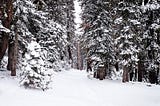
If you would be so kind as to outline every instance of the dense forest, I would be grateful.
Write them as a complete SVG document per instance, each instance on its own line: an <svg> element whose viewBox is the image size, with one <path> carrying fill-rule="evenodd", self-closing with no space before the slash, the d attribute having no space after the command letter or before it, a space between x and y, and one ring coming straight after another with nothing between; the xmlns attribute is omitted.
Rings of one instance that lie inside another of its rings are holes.
<svg viewBox="0 0 160 106"><path fill-rule="evenodd" d="M94 71L94 77L100 78L114 79L114 77L120 77L124 83L125 82L131 81L148 82L154 84L160 84L160 75L159 71L160 67L160 0L79 0L82 11L81 16L82 22L79 28L81 31L80 35L75 33L75 15L74 0L0 0L0 68L6 69L11 71L11 76L16 76L16 71L20 76L20 84L26 87L32 87L46 89L51 81L51 77L55 71L58 72L64 69L66 70L70 68L82 69L86 69L89 71Z"/></svg>

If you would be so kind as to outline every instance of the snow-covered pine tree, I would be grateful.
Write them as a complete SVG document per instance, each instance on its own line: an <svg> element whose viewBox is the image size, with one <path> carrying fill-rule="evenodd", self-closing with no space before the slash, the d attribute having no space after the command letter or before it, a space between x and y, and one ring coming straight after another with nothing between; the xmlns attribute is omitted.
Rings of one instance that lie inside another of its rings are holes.
<svg viewBox="0 0 160 106"><path fill-rule="evenodd" d="M19 61L19 69L22 69L21 84L27 87L32 87L37 88L44 89L48 88L48 83L52 80L49 80L53 72L53 71L57 71L61 70L59 64L57 64L64 54L64 48L66 45L67 39L66 41L65 27L64 27L56 22L50 18L49 17L49 12L45 9L48 8L47 4L43 1L41 0L36 2L31 0L27 0L25 1L21 0L17 0L15 3L15 15L16 17L14 19L18 26L17 28L17 32L19 35L20 54L21 54ZM42 2L42 4L41 8L37 8L37 6L40 6L38 2ZM31 44L33 45L35 46L31 46ZM46 79L47 76L47 81Z"/></svg>
<svg viewBox="0 0 160 106"><path fill-rule="evenodd" d="M65 14L64 10L65 12L65 6L66 8L65 4L66 0L45 0L45 2L47 5L46 11L49 12L48 16L49 14L49 19L53 19L53 21L59 23L60 25L64 25L65 27L65 21L66 19Z"/></svg>
<svg viewBox="0 0 160 106"><path fill-rule="evenodd" d="M60 24L64 28L63 30L64 34L62 35L66 35L66 38L64 38L68 41L66 42L65 43L65 47L63 46L59 46L62 47L61 50L62 51L64 51L61 54L61 60L62 60L65 65L66 63L66 68L69 67L67 68L71 67L72 64L73 66L73 47L74 49L73 41L73 37L75 36L74 32L75 30L74 13L74 7L73 0L61 0L55 1L51 0L47 0L45 1L48 6L47 10L50 14L49 13L49 18L52 18L54 22L56 22ZM68 63L68 67L67 65Z"/></svg>
<svg viewBox="0 0 160 106"><path fill-rule="evenodd" d="M82 26L84 29L83 40L86 51L87 57L93 57L100 58L101 62L105 65L105 68L109 70L109 65L113 62L114 56L113 42L112 33L111 24L113 21L110 13L111 9L110 2L106 0L99 0L95 1L91 0L82 0L82 19L83 23Z"/></svg>
<svg viewBox="0 0 160 106"><path fill-rule="evenodd" d="M118 3L117 11L118 17L116 17L115 22L116 26L118 26L118 31L117 29L115 43L118 50L118 59L119 63L121 66L123 70L123 82L125 82L129 81L129 74L131 74L130 79L131 81L134 73L136 72L138 63L138 54L140 50L138 46L139 46L140 39L141 23L139 22L139 18L140 12L136 1L130 1L124 0Z"/></svg>
<svg viewBox="0 0 160 106"><path fill-rule="evenodd" d="M28 45L27 50L27 52L24 57L25 57L22 61L22 68L21 79L20 84L27 88L35 88L45 90L49 88L49 84L51 81L51 76L53 72L53 70L51 69L49 69L48 65L51 64L47 61L46 56L47 58L46 54L47 56L47 51L43 48L35 41L31 41Z"/></svg>
<svg viewBox="0 0 160 106"><path fill-rule="evenodd" d="M142 52L144 53L143 57L144 59L144 64L146 68L143 70L145 70L144 72L145 80L150 82L151 83L158 83L159 69L160 63L159 59L160 53L160 42L159 44L160 38L159 39L160 33L160 18L159 20L160 14L160 4L159 0L149 1L151 0L145 0L147 1L143 2L141 8L143 17L141 19L143 26L143 36L142 38L144 43L143 44L143 45L144 48Z"/></svg>

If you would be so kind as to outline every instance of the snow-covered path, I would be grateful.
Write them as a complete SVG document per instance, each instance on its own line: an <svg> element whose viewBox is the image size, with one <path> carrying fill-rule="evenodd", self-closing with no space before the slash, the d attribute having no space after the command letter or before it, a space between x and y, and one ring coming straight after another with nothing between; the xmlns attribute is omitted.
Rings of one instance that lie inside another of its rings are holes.
<svg viewBox="0 0 160 106"><path fill-rule="evenodd" d="M119 81L112 81L106 80L100 81L96 79L88 79L87 76L86 72L82 71L74 70L69 70L71 71L66 71L58 73L55 75L52 87L53 88L49 90L44 92L43 91L31 90L18 87L18 83L17 81L12 79L13 78L0 78L0 106L160 106L160 86L153 85L150 87L146 86L146 84L138 83L134 83L123 84Z"/></svg>

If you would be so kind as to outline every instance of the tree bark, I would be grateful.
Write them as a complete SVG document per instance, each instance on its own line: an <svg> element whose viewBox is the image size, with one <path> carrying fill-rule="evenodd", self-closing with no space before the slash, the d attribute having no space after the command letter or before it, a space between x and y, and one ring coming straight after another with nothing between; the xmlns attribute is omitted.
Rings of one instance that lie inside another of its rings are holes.
<svg viewBox="0 0 160 106"><path fill-rule="evenodd" d="M17 30L15 36L15 41L11 40L10 40L9 44L8 55L8 62L7 69L11 71L11 76L16 76L16 66L17 62L18 48L18 37Z"/></svg>
<svg viewBox="0 0 160 106"><path fill-rule="evenodd" d="M2 41L0 47L0 63L3 58L5 54L6 50L8 46L9 37L7 33L6 35L3 31L2 36Z"/></svg>
<svg viewBox="0 0 160 106"><path fill-rule="evenodd" d="M145 70L144 67L143 63L141 62L143 61L139 61L138 64L138 81L141 82L142 82L143 74L143 70Z"/></svg>
<svg viewBox="0 0 160 106"><path fill-rule="evenodd" d="M82 65L81 52L79 42L77 44L77 69L83 70L81 69L83 69Z"/></svg>
<svg viewBox="0 0 160 106"><path fill-rule="evenodd" d="M124 66L123 71L123 77L122 81L123 83L128 82L129 82L129 77L128 73L129 75L128 68L127 66Z"/></svg>
<svg viewBox="0 0 160 106"><path fill-rule="evenodd" d="M6 7L7 8L3 7L4 8L6 8L3 10L6 10L7 17L5 19L4 18L2 22L3 26L9 29L10 29L10 25L12 20L13 11L13 7L12 0L7 0L5 1ZM8 34L4 32L2 34L2 41L0 47L0 63L1 61L4 56L8 46L9 38L9 34ZM3 1L2 3L4 3ZM4 16L4 13L3 14Z"/></svg>
<svg viewBox="0 0 160 106"><path fill-rule="evenodd" d="M9 40L8 51L8 59L7 70L11 71L11 65L13 61L13 56L12 58L14 48L14 44L13 41Z"/></svg>
<svg viewBox="0 0 160 106"><path fill-rule="evenodd" d="M9 34L4 32L2 34L2 41L0 47L0 63L1 61L4 56L8 46L8 62L7 69L11 71L11 76L15 76L16 74L16 60L17 48L18 38L16 34L15 37L15 41L12 41L14 40L9 37ZM12 0L7 0L3 1L3 5L4 4L7 6L5 7L3 6L3 10L6 10L2 12L6 12L2 14L4 15L5 13L6 15L7 16L3 16L2 22L3 26L9 29L10 29L13 15L13 4ZM10 40L8 39L10 38Z"/></svg>

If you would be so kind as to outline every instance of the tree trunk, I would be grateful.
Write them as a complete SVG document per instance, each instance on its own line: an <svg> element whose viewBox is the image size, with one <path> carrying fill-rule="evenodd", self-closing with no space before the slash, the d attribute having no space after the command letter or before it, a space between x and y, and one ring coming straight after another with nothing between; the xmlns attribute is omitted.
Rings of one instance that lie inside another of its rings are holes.
<svg viewBox="0 0 160 106"><path fill-rule="evenodd" d="M2 37L2 41L0 47L0 63L3 58L5 54L6 50L8 46L8 42L9 38L8 34L5 34L3 31L2 35L3 33Z"/></svg>
<svg viewBox="0 0 160 106"><path fill-rule="evenodd" d="M9 44L8 53L8 62L7 69L11 71L11 76L16 76L16 67L17 61L18 47L18 36L16 31L15 40L16 41L10 40Z"/></svg>
<svg viewBox="0 0 160 106"><path fill-rule="evenodd" d="M115 62L117 63L114 65L116 69L117 73L119 70L119 62Z"/></svg>
<svg viewBox="0 0 160 106"><path fill-rule="evenodd" d="M72 58L72 54L70 45L68 45L68 52L69 60L73 61L71 60L74 60Z"/></svg>
<svg viewBox="0 0 160 106"><path fill-rule="evenodd" d="M138 64L138 81L141 82L142 82L143 74L144 69L145 71L143 63L141 62L143 61L139 61Z"/></svg>
<svg viewBox="0 0 160 106"><path fill-rule="evenodd" d="M7 15L8 16L4 19L3 19L2 23L4 27L8 28L9 29L10 29L10 25L12 20L13 11L13 7L12 0L6 0L5 5L6 3L6 8L3 10L7 10L5 11ZM9 34L3 32L2 35L2 41L0 47L0 63L5 54L6 50L8 46L9 38ZM3 1L2 3L4 3ZM3 14L4 16L4 13Z"/></svg>
<svg viewBox="0 0 160 106"><path fill-rule="evenodd" d="M155 84L157 81L157 75L155 70L153 71L154 70L150 71L149 72L149 81L151 84Z"/></svg>
<svg viewBox="0 0 160 106"><path fill-rule="evenodd" d="M11 71L11 65L13 61L13 56L12 58L13 55L14 45L13 41L9 40L8 51L8 59L7 70Z"/></svg>
<svg viewBox="0 0 160 106"><path fill-rule="evenodd" d="M83 69L82 65L81 52L79 42L77 44L77 69L83 70L81 69Z"/></svg>
<svg viewBox="0 0 160 106"><path fill-rule="evenodd" d="M15 38L17 41L15 41L15 43L9 40L9 34L4 32L2 34L2 41L0 47L0 63L1 61L4 56L8 46L9 46L8 51L8 62L7 69L10 70L11 70L11 75L14 76L16 75L16 59L15 61L16 53L17 51L15 45L16 47L16 44L18 41L17 35L16 34ZM13 4L12 0L6 0L2 2L4 3L3 4L7 5L5 6L3 6L3 10L6 10L2 12L6 12L2 14L5 15L3 14L7 14L7 17L3 16L1 17L3 17L2 22L3 26L9 29L10 29L12 20L13 12Z"/></svg>
<svg viewBox="0 0 160 106"><path fill-rule="evenodd" d="M129 78L128 73L129 75L128 68L127 66L124 66L123 71L123 77L122 81L123 83L128 82L129 82Z"/></svg>

